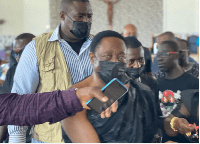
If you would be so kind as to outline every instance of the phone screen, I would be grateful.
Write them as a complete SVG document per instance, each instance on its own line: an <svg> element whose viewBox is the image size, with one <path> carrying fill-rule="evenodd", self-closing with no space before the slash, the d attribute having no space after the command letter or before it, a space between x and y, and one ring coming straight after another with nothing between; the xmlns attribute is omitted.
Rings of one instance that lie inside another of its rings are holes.
<svg viewBox="0 0 200 144"><path fill-rule="evenodd" d="M89 107L95 111L100 114L102 112L107 108L112 105L115 101L122 97L128 90L121 81L120 81L116 78L113 79L105 86L101 89L105 96L106 95L108 97L108 101L105 103L102 102L95 98L92 99L87 102L87 104Z"/></svg>

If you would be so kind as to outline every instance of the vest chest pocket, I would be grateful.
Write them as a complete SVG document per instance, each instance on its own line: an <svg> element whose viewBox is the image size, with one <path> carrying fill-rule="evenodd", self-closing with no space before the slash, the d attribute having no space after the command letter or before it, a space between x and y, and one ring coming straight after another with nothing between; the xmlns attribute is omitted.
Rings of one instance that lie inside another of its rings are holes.
<svg viewBox="0 0 200 144"><path fill-rule="evenodd" d="M44 66L42 72L43 73L41 79L42 85L44 86L44 90L48 91L52 91L50 90L54 89L55 85L55 60L53 59L49 60L48 60L44 62Z"/></svg>

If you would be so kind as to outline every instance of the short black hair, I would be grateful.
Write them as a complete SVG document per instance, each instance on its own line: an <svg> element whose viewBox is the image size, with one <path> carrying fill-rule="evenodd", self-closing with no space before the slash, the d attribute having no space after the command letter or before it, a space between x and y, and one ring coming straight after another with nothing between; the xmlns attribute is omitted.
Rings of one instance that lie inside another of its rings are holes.
<svg viewBox="0 0 200 144"><path fill-rule="evenodd" d="M174 41L164 41L161 43L161 47L162 45L166 45L168 49L170 49L174 52L179 52L179 48L177 43Z"/></svg>
<svg viewBox="0 0 200 144"><path fill-rule="evenodd" d="M125 40L123 36L117 32L109 30L107 30L105 31L100 32L96 35L95 35L91 43L90 48L90 52L94 53L96 50L96 49L100 43L103 38L108 37L115 37L120 39L124 41L125 43Z"/></svg>
<svg viewBox="0 0 200 144"><path fill-rule="evenodd" d="M60 4L60 12L63 11L64 11L66 4L69 5L73 2L75 1L80 2L89 2L89 0L62 0Z"/></svg>
<svg viewBox="0 0 200 144"><path fill-rule="evenodd" d="M169 40L175 40L175 36L173 32L168 31L166 32L165 32L157 36L157 37L161 37L165 36L168 37Z"/></svg>
<svg viewBox="0 0 200 144"><path fill-rule="evenodd" d="M182 42L186 44L187 48L188 49L189 49L189 45L188 41L187 41L183 39L179 39L176 41L181 42Z"/></svg>
<svg viewBox="0 0 200 144"><path fill-rule="evenodd" d="M19 35L15 38L16 40L21 39L26 39L31 40L36 36L30 33L23 33Z"/></svg>
<svg viewBox="0 0 200 144"><path fill-rule="evenodd" d="M129 36L125 38L125 40L127 48L136 49L134 48L138 48L143 45L139 42L141 41L137 41L139 40L134 36Z"/></svg>

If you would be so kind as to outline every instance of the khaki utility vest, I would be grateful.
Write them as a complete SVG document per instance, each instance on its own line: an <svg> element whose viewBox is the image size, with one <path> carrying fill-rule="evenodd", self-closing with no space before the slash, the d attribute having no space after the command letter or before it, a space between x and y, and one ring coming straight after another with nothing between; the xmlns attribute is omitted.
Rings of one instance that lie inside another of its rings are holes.
<svg viewBox="0 0 200 144"><path fill-rule="evenodd" d="M65 90L71 87L71 77L69 73L65 58L62 51L58 41L48 41L48 40L51 36L53 32L49 32L51 33L42 34L41 36L35 38L35 45L38 63L39 72L40 76L40 80L39 85L37 91L38 93L45 92L49 92L60 89L61 90ZM61 127L61 123L59 122L56 123L51 125L47 122L42 124L36 125L34 127L33 133L33 138L40 141L48 143L63 143Z"/></svg>

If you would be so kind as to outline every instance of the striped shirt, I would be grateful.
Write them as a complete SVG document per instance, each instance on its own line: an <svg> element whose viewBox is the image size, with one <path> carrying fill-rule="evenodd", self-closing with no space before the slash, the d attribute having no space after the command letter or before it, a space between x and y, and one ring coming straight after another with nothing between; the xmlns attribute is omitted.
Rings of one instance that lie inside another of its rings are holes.
<svg viewBox="0 0 200 144"><path fill-rule="evenodd" d="M39 75L37 58L35 46L35 41L33 40L26 46L19 61L15 74L13 84L12 93L25 94L35 93L37 88L39 84ZM69 72L72 78L72 84L78 83L80 81L91 75L92 71L92 66L90 62L89 55L89 48L92 38L91 36L84 42L80 50L79 54L76 53L66 41L60 38L59 29L59 25L54 31L48 41L56 41L58 40L62 51L65 57L67 66L68 66ZM26 132L28 128L29 127L23 126L18 126L10 125L8 126L9 138L9 142L12 143L25 143L26 141Z"/></svg>

